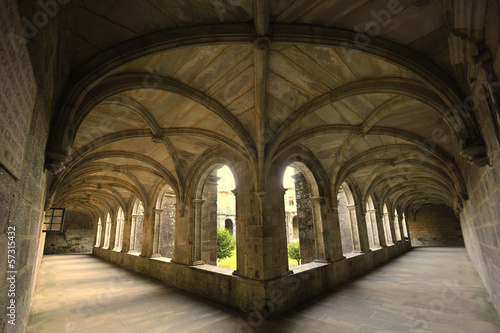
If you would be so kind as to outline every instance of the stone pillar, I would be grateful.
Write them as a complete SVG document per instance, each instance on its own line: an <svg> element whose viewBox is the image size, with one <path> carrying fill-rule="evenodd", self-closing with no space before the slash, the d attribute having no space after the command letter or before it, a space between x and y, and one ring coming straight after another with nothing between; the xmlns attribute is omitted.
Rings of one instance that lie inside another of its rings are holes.
<svg viewBox="0 0 500 333"><path fill-rule="evenodd" d="M175 238L172 262L185 265L193 265L196 257L195 252L195 209L196 205L191 198L186 202L178 202L176 206L175 227Z"/></svg>
<svg viewBox="0 0 500 333"><path fill-rule="evenodd" d="M401 236L402 241L404 242L405 240L405 236L403 222L403 218L402 213L401 215L398 211L398 219L399 225Z"/></svg>
<svg viewBox="0 0 500 333"><path fill-rule="evenodd" d="M217 263L217 182L219 178L211 174L207 179L204 186L202 199L205 201L202 208L201 229L201 259L205 264L216 265Z"/></svg>
<svg viewBox="0 0 500 333"><path fill-rule="evenodd" d="M194 256L192 260L193 265L203 264L202 257L202 219L203 205L206 200L200 199L192 199L192 209L193 213L192 215L193 219L194 231L194 239L195 237L194 246Z"/></svg>
<svg viewBox="0 0 500 333"><path fill-rule="evenodd" d="M122 240L122 247L121 252L123 253L127 253L130 251L131 241L132 219L132 215L126 212L124 212L124 216L123 227L124 228Z"/></svg>
<svg viewBox="0 0 500 333"><path fill-rule="evenodd" d="M299 238L301 257L301 264L308 263L314 261L316 254L315 233L312 208L311 207L310 196L311 198L309 187L305 178L300 172L291 177L295 180L295 188L297 208L297 215L299 231Z"/></svg>
<svg viewBox="0 0 500 333"><path fill-rule="evenodd" d="M378 226L378 223L376 215L376 210L374 209L367 210L367 211L372 232L372 238L374 246L381 246L380 242Z"/></svg>
<svg viewBox="0 0 500 333"><path fill-rule="evenodd" d="M97 245L99 241L100 242L100 235L99 230L100 228L102 233L102 225L100 226L97 222L94 235L94 247L100 247ZM100 245L100 243L98 244Z"/></svg>
<svg viewBox="0 0 500 333"><path fill-rule="evenodd" d="M155 209L154 212L154 227L153 242L153 246L152 257L159 257L161 256L159 252L160 246L160 229L162 221L161 222L162 213L163 209Z"/></svg>
<svg viewBox="0 0 500 333"><path fill-rule="evenodd" d="M324 198L318 196L316 197L312 197L310 198L312 206L313 218L314 222L314 233L316 237L316 258L315 256L316 261L326 261L325 247L324 240L324 234L322 217L321 210L324 203Z"/></svg>
<svg viewBox="0 0 500 333"><path fill-rule="evenodd" d="M137 228L137 220L139 215L135 214L131 216L131 225L130 244L130 251L134 252L136 247L136 243L137 237L136 238Z"/></svg>
<svg viewBox="0 0 500 333"><path fill-rule="evenodd" d="M327 207L327 205L324 205L323 214L324 241L325 247L325 260L328 262L332 262L340 260L345 258L342 252L342 248L340 228L339 222L338 209L337 207Z"/></svg>
<svg viewBox="0 0 500 333"><path fill-rule="evenodd" d="M390 234L392 241L393 244L396 244L397 242L396 232L395 229L393 221L394 221L393 215L391 212L387 212L389 213L386 213L387 217L387 222L389 226L390 230Z"/></svg>
<svg viewBox="0 0 500 333"><path fill-rule="evenodd" d="M99 247L102 248L104 248L105 243L105 239L107 228L108 221L103 221L101 225L101 238Z"/></svg>
<svg viewBox="0 0 500 333"><path fill-rule="evenodd" d="M361 252L359 229L356 214L356 206L354 205L351 205L347 206L349 213L349 220L351 225L351 229L353 244L353 251L356 252Z"/></svg>
<svg viewBox="0 0 500 333"><path fill-rule="evenodd" d="M355 205L357 225L359 234L360 248L360 249L363 253L367 253L371 251L369 241L369 240L366 217L366 211L362 209L360 205Z"/></svg>
<svg viewBox="0 0 500 333"><path fill-rule="evenodd" d="M143 230L142 234L141 253L141 257L152 257L153 253L154 241L155 219L155 213L154 208L145 207L144 211Z"/></svg>
<svg viewBox="0 0 500 333"><path fill-rule="evenodd" d="M116 240L117 219L117 218L118 217L112 217L110 229L109 240L109 247L107 247L111 250L113 250L115 246Z"/></svg>
<svg viewBox="0 0 500 333"><path fill-rule="evenodd" d="M382 247L387 247L386 239L385 235L385 231L383 219L384 217L383 213L379 213L375 212L376 224L377 229L378 233L379 245Z"/></svg>

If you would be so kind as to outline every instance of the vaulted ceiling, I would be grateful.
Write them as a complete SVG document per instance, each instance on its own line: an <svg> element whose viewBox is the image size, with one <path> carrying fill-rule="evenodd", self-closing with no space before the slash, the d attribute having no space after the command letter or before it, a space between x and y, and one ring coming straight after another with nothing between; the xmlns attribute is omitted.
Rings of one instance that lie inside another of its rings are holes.
<svg viewBox="0 0 500 333"><path fill-rule="evenodd" d="M315 160L334 190L345 181L356 189L362 199L370 194L396 208L415 210L427 203L443 203L456 209L467 196L461 169L462 159L478 163L478 156L467 153L481 151L481 139L474 118L457 110L465 93L459 87L456 71L450 60L448 40L452 29L453 7L446 7L446 1L298 0L263 1L259 0L218 0L206 1L184 0L130 2L93 0L68 3L61 31L64 41L64 58L70 73L68 86L61 100L47 154L47 168L58 172L49 194L52 206L83 206L96 217L107 211L128 206L136 199L146 202L166 184L170 185L181 199L187 180L198 160L215 149L226 149L246 160L256 171L256 178L261 177L274 160L287 157L290 147L299 147Z"/></svg>

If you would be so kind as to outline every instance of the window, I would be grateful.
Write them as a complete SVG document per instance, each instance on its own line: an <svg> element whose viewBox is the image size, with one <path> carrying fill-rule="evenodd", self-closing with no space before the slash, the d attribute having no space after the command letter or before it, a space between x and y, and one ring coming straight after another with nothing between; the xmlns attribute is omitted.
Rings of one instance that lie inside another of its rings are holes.
<svg viewBox="0 0 500 333"><path fill-rule="evenodd" d="M43 231L46 232L62 232L63 230L63 224L64 220L65 210L64 208L51 208L47 212L46 211Z"/></svg>
<svg viewBox="0 0 500 333"><path fill-rule="evenodd" d="M289 206L294 206L294 200L293 199L289 199Z"/></svg>

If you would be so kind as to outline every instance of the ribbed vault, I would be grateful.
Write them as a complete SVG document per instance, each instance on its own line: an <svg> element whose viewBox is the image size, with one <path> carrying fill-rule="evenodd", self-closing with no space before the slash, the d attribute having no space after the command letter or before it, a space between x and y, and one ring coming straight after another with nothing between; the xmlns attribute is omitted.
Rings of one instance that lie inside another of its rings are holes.
<svg viewBox="0 0 500 333"><path fill-rule="evenodd" d="M414 211L428 203L446 204L458 211L467 195L460 166L462 158L481 166L485 159L481 136L477 129L474 116L462 104L464 95L455 82L446 50L432 54L425 52L425 42L435 40L446 43L446 22L441 18L421 16L424 30L406 28L409 9L433 14L435 4L410 1L391 17L386 29L370 37L368 43L359 45L359 27L365 20L372 21L369 12L385 9L381 1L316 1L313 7L309 1L253 2L249 0L234 1L219 8L215 2L177 1L175 14L160 3L128 8L150 18L149 25L121 21L104 2L89 1L75 7L74 21L66 29L79 38L70 52L75 55L70 83L55 119L47 154L47 168L59 174L53 179L48 197L51 205L79 207L93 216L105 216L105 212L130 211L131 204L138 198L145 206L154 205L159 189L168 184L175 192L180 204L190 196L196 169L210 152L242 159L253 173L257 189L276 165L300 156L315 173L331 203L335 204L337 190L344 181L350 184L360 201L372 196L380 205L389 204L389 210ZM101 27L108 28L105 39L87 32L80 23L86 20L97 20ZM190 15L201 5L204 15ZM400 31L412 31L405 36ZM107 16L98 16L103 10Z"/></svg>

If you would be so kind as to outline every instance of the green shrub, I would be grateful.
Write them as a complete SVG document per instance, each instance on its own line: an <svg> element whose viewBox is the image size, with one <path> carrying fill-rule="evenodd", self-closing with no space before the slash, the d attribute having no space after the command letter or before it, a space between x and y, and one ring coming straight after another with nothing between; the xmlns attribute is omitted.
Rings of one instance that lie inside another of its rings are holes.
<svg viewBox="0 0 500 333"><path fill-rule="evenodd" d="M219 260L227 258L232 256L232 252L236 249L236 242L234 237L230 234L228 230L217 227L217 259Z"/></svg>
<svg viewBox="0 0 500 333"><path fill-rule="evenodd" d="M299 241L292 241L294 242L290 242L287 248L288 252L288 256L290 259L297 260L299 266L300 264L301 257L300 250L300 246Z"/></svg>

